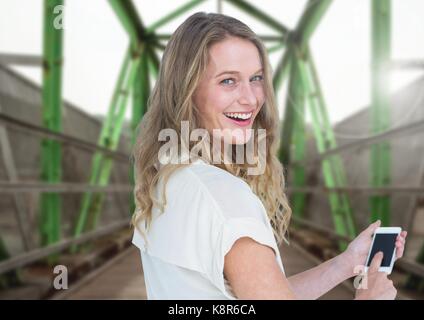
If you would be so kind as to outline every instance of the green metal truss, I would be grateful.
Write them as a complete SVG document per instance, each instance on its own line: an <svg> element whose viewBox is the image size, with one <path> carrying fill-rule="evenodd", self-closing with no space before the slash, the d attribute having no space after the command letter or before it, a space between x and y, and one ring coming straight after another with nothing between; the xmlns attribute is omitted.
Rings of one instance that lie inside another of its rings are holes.
<svg viewBox="0 0 424 320"><path fill-rule="evenodd" d="M133 50L139 50L139 45L147 42L146 51L147 55L146 59L141 59L140 69L145 68L147 63L147 70L152 71L157 75L159 64L154 48L158 43L155 39L155 30L203 1L192 1L174 11L148 28L144 27L140 19L136 14L132 1L124 2L113 0L108 0L121 21L131 40L131 46ZM296 32L292 33L283 25L246 1L238 0L226 0L261 21L281 34L281 42L272 49L277 50L285 45L286 40L291 38L295 40L300 39L306 43L329 5L332 1L323 1L316 4L313 0L308 4L304 14L300 20ZM93 198L90 193L84 196L83 205L76 229L75 236L95 227L103 197L100 193ZM304 117L294 115L293 128L288 130L284 125L283 135L292 135L292 129L295 134L295 141L293 145L295 159L300 161L304 157L305 147ZM102 164L101 155L95 155L90 182L94 184L100 183L96 177L100 176L103 183L107 183L112 163L109 159L106 164ZM273 81L276 92L289 71L290 48L288 48L276 70ZM143 114L146 111L142 109L143 102L135 99L134 103L132 125L133 133ZM294 180L297 187L305 184L305 168L299 167L294 169ZM293 204L295 213L304 211L304 194L300 193L294 196ZM304 99L300 84L296 81L292 81L293 88L299 101L293 103L297 105L305 105L300 102ZM280 151L280 155L286 154L289 160L290 149L288 152ZM150 90L147 78L145 76L146 90ZM288 145L292 145L291 139L283 139ZM142 101L144 89L140 89L139 94ZM139 88L142 82L140 78L139 85L134 85ZM101 171L101 165L106 167ZM89 227L85 228L88 220ZM116 119L112 114L111 119Z"/></svg>
<svg viewBox="0 0 424 320"><path fill-rule="evenodd" d="M247 13L276 31L282 35L282 41L287 33L288 33L289 29L278 21L273 18L269 15L265 13L258 8L247 2L243 0L228 0L226 1L237 7L241 10Z"/></svg>
<svg viewBox="0 0 424 320"><path fill-rule="evenodd" d="M291 55L291 50L289 46L287 46L285 51L274 72L273 79L273 85L276 95L278 95L278 92L283 82L287 76L289 72L290 59Z"/></svg>
<svg viewBox="0 0 424 320"><path fill-rule="evenodd" d="M185 13L191 9L205 1L206 0L192 0L185 4L175 10L151 25L145 29L147 33L151 33L153 32L167 23L170 22L177 17Z"/></svg>
<svg viewBox="0 0 424 320"><path fill-rule="evenodd" d="M284 53L273 75L273 85L277 95L285 78L289 77L285 114L282 124L279 158L286 167L293 166L291 172L294 187L305 187L306 181L304 164L306 139L305 118L306 111L311 113L313 132L319 153L338 147L329 119L322 91L309 46L311 37L333 1L329 0L309 0L304 11L295 28L291 30L283 24L245 0L225 0L230 4L249 14L278 33L278 43L268 49L269 54L285 47ZM133 143L135 142L136 128L146 111L151 85L149 75L157 77L160 65L156 49L165 49L155 30L207 0L191 0L146 28L142 22L132 0L108 0L129 37L129 48L125 56L106 118L102 125L98 145L115 151L119 143L129 98L132 93L133 100L131 126ZM377 135L390 127L390 116L387 66L390 61L391 51L391 0L370 0L372 17L372 87L371 132ZM64 0L44 0L43 90L42 95L42 122L45 127L56 132L62 132L61 94L62 82L63 29L53 27L56 15L53 9L64 4ZM58 241L61 235L61 200L58 193L43 193L40 200L40 213L39 226L41 245L48 245ZM328 197L335 229L338 234L352 237L356 235L355 223L347 196L343 193L329 192ZM370 184L374 187L384 187L391 183L390 169L391 162L389 142L375 144L371 149ZM104 197L103 193L89 192L83 195L80 213L75 224L74 235L78 236L96 227L98 222ZM61 182L61 143L44 138L41 145L41 180L50 183ZM329 188L347 186L347 180L340 156L332 155L322 161L322 170L325 186ZM114 163L111 158L96 151L92 159L89 183L96 186L107 186ZM370 200L371 220L381 219L383 225L390 225L390 196L371 196ZM295 192L291 198L294 215L300 216L304 213L306 202L304 192ZM424 290L424 282L410 276L409 283L412 287ZM0 261L9 257L3 242L0 238ZM416 260L424 264L424 245ZM347 243L339 242L340 248L344 249ZM131 170L130 175L132 182L134 174Z"/></svg>
<svg viewBox="0 0 424 320"><path fill-rule="evenodd" d="M99 138L98 145L112 150L116 150L122 129L128 98L139 68L140 56L132 56L132 50L129 48L122 65L117 84L113 95L108 114L103 124ZM86 231L94 228L97 222L100 206L104 197L103 193L89 193L84 194L80 213L76 225L74 235L77 236ZM92 185L103 186L107 185L110 175L112 167L112 159L100 152L96 152L93 157L90 179L89 183Z"/></svg>
<svg viewBox="0 0 424 320"><path fill-rule="evenodd" d="M305 125L305 103L311 112L313 129L318 151L322 153L337 146L335 137L326 109L317 74L308 47L302 52L298 47L292 47L291 67L282 135L282 144L280 150L280 158L284 164L294 163L290 174L294 174L292 182L294 187L302 187L306 185L305 169L302 163L305 159L306 130ZM353 237L357 234L355 224L347 195L334 192L329 192L329 201L335 229L338 234ZM327 188L340 187L345 187L347 182L340 157L338 155L329 157L322 162L322 171L325 184ZM295 192L291 197L293 212L296 216L301 216L305 209L305 194L301 192ZM346 248L346 244L343 240L339 245L342 250Z"/></svg>
<svg viewBox="0 0 424 320"><path fill-rule="evenodd" d="M287 48L285 54L276 69L274 76L274 87L277 92L282 82L288 73L288 69L287 65L293 54L293 49L295 46L304 49L312 36L313 33L332 2L332 0L325 0L321 1L309 0L306 5L305 9L297 24L295 29L292 31L284 30L285 39ZM294 121L294 111L286 107L290 105L288 100L286 105L285 114L283 121L282 135L281 144L279 152L279 156L284 165L288 166L290 159L290 147L293 143L292 138L292 133ZM294 180L302 181L301 176L299 179L295 178ZM302 175L301 171L297 170Z"/></svg>
<svg viewBox="0 0 424 320"><path fill-rule="evenodd" d="M286 38L286 51L284 56L277 68L274 77L274 88L278 87L288 71L288 65L291 64L285 112L282 129L281 144L279 151L279 158L287 168L292 162L290 173L293 177L292 181L293 187L304 187L306 183L306 175L303 163L305 159L306 135L305 120L306 104L311 113L313 130L318 150L321 153L336 147L336 139L328 115L325 103L315 67L309 50L308 43L313 33L332 1L310 1L295 30L289 33ZM356 228L347 195L338 193L332 192L328 196L335 229L338 234L352 237L356 236ZM343 187L347 185L347 181L342 163L339 156L332 156L322 161L322 169L324 181L327 187ZM305 210L306 196L303 192L295 192L291 198L293 213L297 216L301 216ZM342 250L347 246L343 240L339 245Z"/></svg>
<svg viewBox="0 0 424 320"><path fill-rule="evenodd" d="M372 0L371 13L372 11L372 99L371 110L372 134L378 134L389 129L390 123L389 79L389 72L388 67L391 55L391 0ZM370 183L372 186L377 188L389 185L391 181L390 168L391 159L390 154L390 141L372 145L371 150ZM374 195L370 197L371 217L371 222L380 219L383 226L390 226L390 197L387 195Z"/></svg>
<svg viewBox="0 0 424 320"><path fill-rule="evenodd" d="M55 20L57 17L53 10L58 6L63 5L63 0L44 0L44 47L43 80L42 105L43 125L49 129L58 132L62 132L62 114L61 110L62 102L61 95L62 73L63 37L63 30L54 26ZM39 221L39 226L41 238L41 245L47 245L56 242L60 239L60 223L61 201L60 195L56 193L44 193L41 197L41 215ZM41 146L41 180L51 183L56 183L61 181L61 147L60 142L44 139Z"/></svg>
<svg viewBox="0 0 424 320"><path fill-rule="evenodd" d="M300 19L296 27L294 37L299 47L302 49L308 44L310 39L318 26L323 17L328 10L330 5L332 4L333 0L309 0L306 5L305 10Z"/></svg>
<svg viewBox="0 0 424 320"><path fill-rule="evenodd" d="M320 153L336 146L336 140L330 124L318 78L307 44L333 0L308 1L305 10L293 31L245 0L226 0L231 4L247 13L276 31L282 37L278 44L268 49L270 53L285 47L285 52L275 71L273 79L274 89L277 94L285 78L289 75L289 95L281 132L282 136L279 157L287 167L291 161L295 166L292 172L294 186L299 187L306 185L305 168L295 165L304 162L305 154L306 133L304 115L307 110L311 111L315 139ZM206 0L193 0L178 8L150 26L145 27L136 10L132 1L108 0L111 6L120 20L130 39L130 45L113 95L108 114L102 126L98 144L112 150L117 148L129 95L133 94L133 100L131 127L133 132L132 139L134 143L136 127L146 111L150 85L149 73L157 76L159 70L159 59L155 49L164 49L155 31L160 27L205 1ZM57 131L61 131L60 110L60 92L62 36L61 30L52 30L45 27L45 67L43 105L43 121L47 127ZM373 0L373 37L374 75L382 72L389 42L389 34L390 0ZM41 231L45 243L57 241L60 235L60 200L58 195L46 194L43 198ZM105 195L97 193L86 193L83 197L80 214L75 224L75 236L96 227ZM354 236L356 232L350 207L346 195L337 193L329 193L329 199L336 231L341 235ZM60 146L50 141L43 141L43 179L50 182L60 181ZM375 148L372 152L373 186L382 186L389 182L389 171L390 160L388 147L383 145ZM382 81L376 76L373 82L373 132L380 132L388 127L388 119L383 117L388 114L384 109L387 104L387 92L381 90L378 84ZM332 156L325 159L322 164L323 176L327 187L343 187L347 183L340 157ZM94 153L90 175L90 185L108 185L113 164L113 160L101 153ZM388 197L371 198L373 214L388 222ZM292 197L294 214L300 215L304 212L305 195L299 191ZM46 1L45 7L64 3L59 0ZM46 14L46 19L53 19L52 15Z"/></svg>
<svg viewBox="0 0 424 320"><path fill-rule="evenodd" d="M321 153L337 147L335 136L328 115L313 61L309 51L307 49L304 59L297 59L304 87L311 113L313 129L318 150ZM347 195L342 193L333 192L329 192L329 200L335 229L337 234L348 236L352 238L356 236L356 229L353 216ZM339 155L333 155L323 160L322 165L323 175L326 187L330 188L339 187L346 187L347 183L343 166Z"/></svg>
<svg viewBox="0 0 424 320"><path fill-rule="evenodd" d="M133 105L131 126L132 132L132 145L135 145L136 141L137 133L137 128L143 116L147 110L147 105L150 92L149 63L149 52L147 52L141 56L141 62L139 65L134 83L133 90ZM135 209L134 195L131 192L130 197L130 213L133 213ZM130 168L130 180L133 185L134 183L134 168L132 165Z"/></svg>
<svg viewBox="0 0 424 320"><path fill-rule="evenodd" d="M109 2L124 28L128 34L133 51L136 50L137 45L141 44L139 40L143 37L145 32L144 29L143 24L132 1L130 0L126 1L116 0L109 0Z"/></svg>
<svg viewBox="0 0 424 320"><path fill-rule="evenodd" d="M290 149L288 153L282 149L282 157L283 163L289 164L289 162L293 162L290 173L294 176L292 183L294 187L301 187L305 186L306 182L305 168L303 164L299 164L305 159L306 141L305 112L305 95L301 75L294 56L292 56L291 70L286 101L285 119L290 119L290 125L287 120L284 127L282 141L288 141L281 145ZM293 212L298 218L303 215L305 207L305 193L299 192L294 192L291 198ZM292 158L286 158L292 154Z"/></svg>
<svg viewBox="0 0 424 320"><path fill-rule="evenodd" d="M283 122L281 132L280 146L278 156L280 160L285 167L288 167L290 162L291 148L293 141L293 132L295 111L295 107L297 106L295 98L296 98L298 79L298 75L297 68L294 67L293 59L291 53L291 49L288 48L282 60L285 61L284 66L284 70L279 71L279 73L274 75L274 86L279 85L279 81L278 76L290 69L290 77L288 85L286 103L286 107L284 113Z"/></svg>
<svg viewBox="0 0 424 320"><path fill-rule="evenodd" d="M153 47L147 47L148 55L148 67L149 73L153 74L154 78L157 78L159 71L159 66L160 64L159 59Z"/></svg>
<svg viewBox="0 0 424 320"><path fill-rule="evenodd" d="M131 126L132 130L132 141L135 141L136 128L147 108L147 102L150 91L150 84L149 75L151 71L156 77L159 70L159 59L155 51L155 47L160 47L155 32L158 27L189 10L204 1L193 1L176 9L164 18L146 28L137 13L132 1L108 0L129 36L130 40L130 48L123 66L107 117L103 125L98 145L115 150L118 144L127 105L127 99L131 91L133 92L133 102ZM98 222L104 197L103 193L84 193L80 214L76 224L74 235L78 236L84 232L94 229ZM93 158L90 179L92 185L104 186L108 184L113 164L113 160L100 153L96 153ZM134 207L133 195L130 195L131 201L130 215L133 211ZM133 169L131 168L129 174L133 183Z"/></svg>

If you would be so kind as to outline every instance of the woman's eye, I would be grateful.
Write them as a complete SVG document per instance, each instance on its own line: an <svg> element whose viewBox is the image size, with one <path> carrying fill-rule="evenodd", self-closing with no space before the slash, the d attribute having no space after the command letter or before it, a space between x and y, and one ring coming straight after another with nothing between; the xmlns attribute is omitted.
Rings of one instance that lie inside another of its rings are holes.
<svg viewBox="0 0 424 320"><path fill-rule="evenodd" d="M220 82L221 84L230 85L235 83L235 79L233 78L229 78L225 79ZM262 75L258 75L253 77L252 76L251 81L261 81L263 80L263 76Z"/></svg>
<svg viewBox="0 0 424 320"><path fill-rule="evenodd" d="M232 84L234 83L234 79L230 78L226 79L225 79L220 82L223 84L227 84L225 85Z"/></svg>
<svg viewBox="0 0 424 320"><path fill-rule="evenodd" d="M263 80L263 76L262 75L259 75L255 76L251 79L254 81L259 81Z"/></svg>

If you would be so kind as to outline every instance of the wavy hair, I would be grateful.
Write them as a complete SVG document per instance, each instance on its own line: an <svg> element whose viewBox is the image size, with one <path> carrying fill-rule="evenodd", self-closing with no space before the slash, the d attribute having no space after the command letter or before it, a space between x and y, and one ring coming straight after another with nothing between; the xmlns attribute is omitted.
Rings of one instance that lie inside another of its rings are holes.
<svg viewBox="0 0 424 320"><path fill-rule="evenodd" d="M247 175L247 164L213 164L244 180L263 203L270 221L278 244L285 240L291 214L291 210L284 192L285 184L283 168L277 157L277 151L279 143L279 117L272 82L272 72L264 45L257 35L246 25L237 19L222 14L198 12L186 19L174 32L165 49L160 66L157 80L148 101L147 111L139 125L137 137L133 152L135 183L134 194L136 209L132 218L132 224L145 236L138 226L143 220L147 231L151 223L153 206L158 206L162 213L166 204L165 185L171 174L185 164L157 166L158 155L161 147L158 137L161 130L170 128L176 131L180 139L181 125L182 121L188 121L190 129L202 128L198 109L193 101L193 95L198 83L208 64L209 49L213 44L221 41L230 36L248 40L257 48L262 64L264 79L265 101L253 124L253 129L266 129L266 156L258 159L263 162L265 170L261 175ZM156 188L160 179L164 180L160 200L155 197Z"/></svg>

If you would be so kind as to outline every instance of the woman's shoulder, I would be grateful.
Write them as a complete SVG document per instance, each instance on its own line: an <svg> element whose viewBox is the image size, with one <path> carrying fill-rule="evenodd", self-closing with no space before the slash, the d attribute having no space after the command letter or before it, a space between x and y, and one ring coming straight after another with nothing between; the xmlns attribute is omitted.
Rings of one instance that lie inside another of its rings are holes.
<svg viewBox="0 0 424 320"><path fill-rule="evenodd" d="M262 203L245 181L220 168L206 162L200 159L189 165L176 170L169 178L166 187L167 197L173 198L177 197L179 203L185 203L186 207L189 205L193 206L197 202L208 202L210 207L216 209L222 214L224 218L230 218L244 216L254 216L262 219L265 211Z"/></svg>

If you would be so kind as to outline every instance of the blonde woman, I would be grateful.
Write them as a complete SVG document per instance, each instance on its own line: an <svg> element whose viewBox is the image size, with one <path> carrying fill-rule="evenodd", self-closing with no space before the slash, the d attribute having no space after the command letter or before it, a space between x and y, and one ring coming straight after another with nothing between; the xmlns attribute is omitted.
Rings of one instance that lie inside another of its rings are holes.
<svg viewBox="0 0 424 320"><path fill-rule="evenodd" d="M282 166L276 157L278 145L278 114L271 79L271 70L265 49L259 38L241 21L225 15L199 12L191 16L175 31L167 45L161 63L158 78L149 100L148 110L141 122L134 153L136 186L135 195L137 209L133 217L134 231L133 243L140 249L148 299L316 299L343 281L353 276L355 267L364 263L371 241L371 235L378 223L373 224L358 236L342 254L310 270L286 278L279 247L286 235L291 213L284 191L284 179ZM356 294L358 299L384 298L393 299L397 293L391 281L381 273L371 271L368 283L369 290L361 290ZM406 233L397 240L397 256L402 257ZM197 152L198 157L192 157L195 145ZM240 158L236 158L239 151L245 151ZM373 266L378 267L377 255Z"/></svg>

